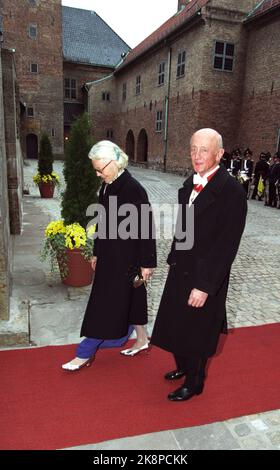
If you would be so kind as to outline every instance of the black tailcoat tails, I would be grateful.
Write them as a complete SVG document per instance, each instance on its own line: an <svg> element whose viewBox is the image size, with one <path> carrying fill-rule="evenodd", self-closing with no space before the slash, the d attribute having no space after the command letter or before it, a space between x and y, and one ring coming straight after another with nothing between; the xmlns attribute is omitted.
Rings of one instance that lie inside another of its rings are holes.
<svg viewBox="0 0 280 470"><path fill-rule="evenodd" d="M156 345L178 356L187 357L193 355L205 356L209 357L215 353L220 333L226 324L226 312L225 305L231 266L237 253L241 237L244 229L247 210L246 195L241 185L221 166L217 172L199 194L194 202L194 244L191 250L176 250L176 239L174 238L169 256L167 261L170 267L153 332L151 342ZM186 303L193 287L209 294L206 302L202 308L191 307ZM193 188L192 176L184 182L184 187L179 190L179 204L186 206Z"/></svg>
<svg viewBox="0 0 280 470"><path fill-rule="evenodd" d="M133 288L129 274L130 267L135 266L150 268L156 267L156 250L155 239L151 237L146 239L139 237L134 239L130 238L123 240L118 234L116 239L109 238L108 231L109 227L108 223L110 215L114 217L118 227L126 218L129 214L123 216L117 215L121 205L130 203L136 207L138 215L138 230L141 226L141 204L150 204L145 190L126 169L113 183L107 186L104 194L105 183L101 186L99 201L105 208L107 225L106 230L107 235L105 239L99 238L95 240L93 253L97 258L95 277L85 314L81 330L81 336L104 339L117 339L126 335L130 324L143 325L147 323L147 297L145 285L137 288ZM117 207L112 209L109 202L109 196L117 196ZM150 216L150 224L152 224L152 216ZM110 213L113 209L114 214Z"/></svg>

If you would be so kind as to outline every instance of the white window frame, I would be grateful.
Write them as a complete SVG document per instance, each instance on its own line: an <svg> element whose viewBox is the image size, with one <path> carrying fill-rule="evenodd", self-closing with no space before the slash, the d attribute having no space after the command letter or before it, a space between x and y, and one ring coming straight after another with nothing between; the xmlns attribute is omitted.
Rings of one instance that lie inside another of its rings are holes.
<svg viewBox="0 0 280 470"><path fill-rule="evenodd" d="M158 86L160 86L164 85L165 81L165 65L166 65L165 61L164 61L160 63L158 69Z"/></svg>
<svg viewBox="0 0 280 470"><path fill-rule="evenodd" d="M213 67L214 71L227 72L232 73L234 69L235 49L235 44L232 42L230 42L222 40L215 40L214 45ZM223 43L224 47L223 54L216 53L216 47L217 43ZM233 46L234 50L233 51L233 55L227 55L226 53L226 49L227 45ZM230 59L231 61L232 59L232 68L230 71L229 69L225 69L225 61ZM216 67L215 66L215 59L217 58L221 58L222 60L222 68Z"/></svg>
<svg viewBox="0 0 280 470"><path fill-rule="evenodd" d="M30 23L28 29L28 35L30 39L35 39L33 40L37 39L38 31L38 29L37 24ZM31 30L34 29L35 31L35 35L31 34Z"/></svg>
<svg viewBox="0 0 280 470"><path fill-rule="evenodd" d="M176 78L178 79L185 76L186 58L186 51L184 50L179 53L178 54L177 61L176 74Z"/></svg>
<svg viewBox="0 0 280 470"><path fill-rule="evenodd" d="M163 126L163 112L162 110L158 110L157 112L156 110L156 132L158 133L162 132Z"/></svg>
<svg viewBox="0 0 280 470"><path fill-rule="evenodd" d="M136 86L135 91L136 95L140 95L141 93L141 75L137 75L136 80Z"/></svg>

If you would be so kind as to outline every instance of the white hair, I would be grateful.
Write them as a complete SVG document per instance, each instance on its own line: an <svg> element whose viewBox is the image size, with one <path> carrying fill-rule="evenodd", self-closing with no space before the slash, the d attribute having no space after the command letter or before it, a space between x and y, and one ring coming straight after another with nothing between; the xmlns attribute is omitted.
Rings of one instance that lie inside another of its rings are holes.
<svg viewBox="0 0 280 470"><path fill-rule="evenodd" d="M127 167L129 158L121 148L117 145L111 141L103 140L94 145L89 152L88 157L92 160L115 161L117 165L120 170Z"/></svg>

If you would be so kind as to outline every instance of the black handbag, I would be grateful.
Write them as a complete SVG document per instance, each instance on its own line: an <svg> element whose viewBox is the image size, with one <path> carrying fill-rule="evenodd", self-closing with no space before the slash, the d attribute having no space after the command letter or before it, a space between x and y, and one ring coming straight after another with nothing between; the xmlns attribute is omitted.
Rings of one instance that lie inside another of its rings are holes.
<svg viewBox="0 0 280 470"><path fill-rule="evenodd" d="M139 287L143 284L144 284L146 288L146 282L143 278L141 272L141 268L136 266L130 266L128 272L128 278L130 283L134 288L138 288Z"/></svg>

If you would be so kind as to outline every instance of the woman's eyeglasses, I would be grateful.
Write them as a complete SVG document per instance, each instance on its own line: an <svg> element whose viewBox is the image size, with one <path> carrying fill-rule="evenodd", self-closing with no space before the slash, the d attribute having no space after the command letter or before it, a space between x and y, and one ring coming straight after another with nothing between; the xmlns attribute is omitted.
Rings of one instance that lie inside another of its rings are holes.
<svg viewBox="0 0 280 470"><path fill-rule="evenodd" d="M95 172L98 173L103 174L103 172L108 165L113 161L111 160L101 169L95 169Z"/></svg>

